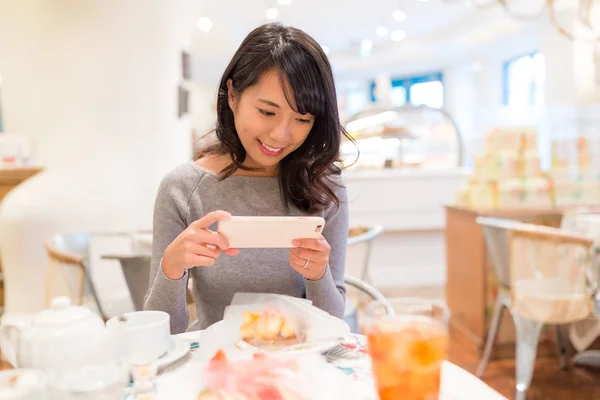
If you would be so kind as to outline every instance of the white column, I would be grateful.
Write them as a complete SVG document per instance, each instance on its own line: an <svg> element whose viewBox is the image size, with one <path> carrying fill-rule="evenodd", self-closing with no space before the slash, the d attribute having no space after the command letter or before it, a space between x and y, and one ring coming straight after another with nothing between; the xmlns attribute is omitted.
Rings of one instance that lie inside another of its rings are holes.
<svg viewBox="0 0 600 400"><path fill-rule="evenodd" d="M468 64L451 68L444 70L444 78L445 104L444 108L453 118L460 132L464 148L467 153L471 151L472 144L480 132L476 132L475 127L476 116L479 105L479 91L478 80L479 76L482 72L476 67Z"/></svg>
<svg viewBox="0 0 600 400"><path fill-rule="evenodd" d="M375 97L377 105L386 108L391 106L391 95L392 85L391 80L389 75L382 73L377 76L375 82Z"/></svg>
<svg viewBox="0 0 600 400"><path fill-rule="evenodd" d="M27 182L4 199L0 213L0 246L6 286L5 304L7 313L30 312L44 307L45 255L43 241L55 232L92 231L150 228L157 185L165 172L191 156L191 134L188 117L177 117L177 89L181 78L181 53L188 45L195 17L193 0L29 0L24 1L0 1L0 73L2 77L4 124L7 131L24 133L30 137L38 163L47 168L45 172Z"/></svg>

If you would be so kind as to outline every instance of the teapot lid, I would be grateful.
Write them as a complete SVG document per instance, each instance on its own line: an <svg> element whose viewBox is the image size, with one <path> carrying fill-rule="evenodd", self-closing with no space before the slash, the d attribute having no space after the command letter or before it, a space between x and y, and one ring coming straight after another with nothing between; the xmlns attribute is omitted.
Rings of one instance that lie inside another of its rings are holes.
<svg viewBox="0 0 600 400"><path fill-rule="evenodd" d="M37 326L47 326L68 325L74 322L78 322L91 316L100 318L90 310L81 306L73 306L69 297L63 296L52 298L50 308L42 311L34 316L33 320L33 324Z"/></svg>

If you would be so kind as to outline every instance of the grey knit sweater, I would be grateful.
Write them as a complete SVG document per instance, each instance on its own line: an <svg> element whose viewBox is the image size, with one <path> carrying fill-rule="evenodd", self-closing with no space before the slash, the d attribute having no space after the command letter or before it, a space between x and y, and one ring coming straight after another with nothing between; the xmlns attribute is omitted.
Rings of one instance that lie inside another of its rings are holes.
<svg viewBox="0 0 600 400"><path fill-rule="evenodd" d="M339 208L332 204L319 215L325 218L326 223L323 235L331 246L330 263L324 277L317 281L306 280L289 266L289 249L240 249L240 255L233 257L222 254L212 267L198 267L190 269L180 280L171 280L162 273L161 262L166 247L190 224L210 211L223 210L238 216L265 216L304 215L299 209L292 208L286 213L281 196L278 177L267 177L233 176L221 181L212 173L205 171L191 161L177 167L163 178L159 188L155 204L153 228L153 245L150 287L145 300L144 309L161 310L171 314L171 334L184 332L187 328L189 318L186 303L186 287L189 277L193 277L193 293L198 316L198 320L189 330L203 329L223 318L224 310L237 292L277 293L310 299L316 306L339 318L343 317L345 302L344 269L348 224L347 197L345 187L332 186L341 203Z"/></svg>

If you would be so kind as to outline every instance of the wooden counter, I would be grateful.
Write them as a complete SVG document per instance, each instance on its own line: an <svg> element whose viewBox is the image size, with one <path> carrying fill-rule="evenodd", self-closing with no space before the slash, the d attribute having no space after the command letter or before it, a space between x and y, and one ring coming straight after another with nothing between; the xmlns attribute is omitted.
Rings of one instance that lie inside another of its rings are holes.
<svg viewBox="0 0 600 400"><path fill-rule="evenodd" d="M42 168L34 167L18 167L13 168L0 168L0 202L12 190L22 182L42 171ZM0 307L3 307L4 303L3 283L1 273L1 262L0 265Z"/></svg>
<svg viewBox="0 0 600 400"><path fill-rule="evenodd" d="M477 217L485 216L514 219L525 222L556 227L560 226L564 209L514 210L475 210L452 206L446 206L446 230L445 234L446 246L447 285L446 290L447 302L452 314L452 329L454 334L481 352L485 343L487 331L492 317L497 290L496 282L487 252L485 241L481 227L475 222ZM497 343L514 343L514 325L508 312L505 313Z"/></svg>
<svg viewBox="0 0 600 400"><path fill-rule="evenodd" d="M41 171L41 168L28 167L26 168L12 168L6 169L0 168L0 201L13 189L18 185L27 179L35 175Z"/></svg>

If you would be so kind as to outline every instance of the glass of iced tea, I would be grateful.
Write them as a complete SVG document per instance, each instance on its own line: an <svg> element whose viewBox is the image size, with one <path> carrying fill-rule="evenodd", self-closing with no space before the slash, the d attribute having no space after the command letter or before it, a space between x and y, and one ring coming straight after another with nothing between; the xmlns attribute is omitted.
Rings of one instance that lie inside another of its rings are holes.
<svg viewBox="0 0 600 400"><path fill-rule="evenodd" d="M425 299L407 298L389 299L389 305L379 302L374 302L368 307L364 330L368 340L368 351L372 359L374 377L381 400L440 400L440 378L442 362L447 359L449 310L443 303Z"/></svg>

